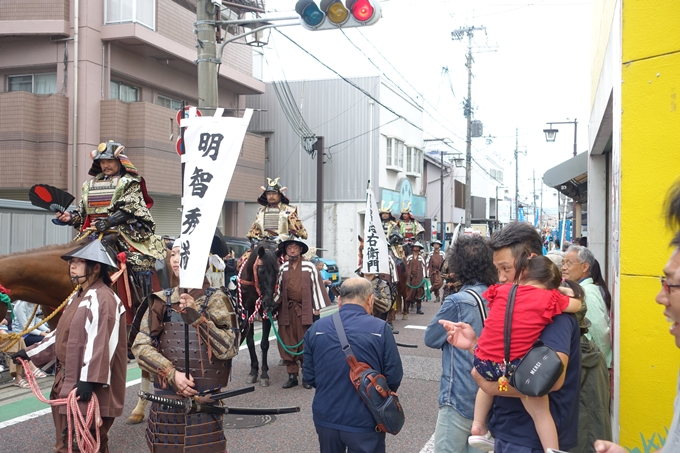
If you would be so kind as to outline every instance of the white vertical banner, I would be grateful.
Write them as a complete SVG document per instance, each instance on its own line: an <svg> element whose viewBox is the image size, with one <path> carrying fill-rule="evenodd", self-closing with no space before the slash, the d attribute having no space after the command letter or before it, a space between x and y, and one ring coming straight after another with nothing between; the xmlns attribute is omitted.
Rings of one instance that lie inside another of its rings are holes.
<svg viewBox="0 0 680 453"><path fill-rule="evenodd" d="M383 273L390 274L388 252L388 245L385 236L380 216L371 185L367 190L367 194L365 214L364 243L362 266L361 272L374 274Z"/></svg>
<svg viewBox="0 0 680 453"><path fill-rule="evenodd" d="M202 288L211 246L218 220L228 188L234 172L238 157L253 110L246 109L243 118L222 118L223 109L218 109L213 117L195 117L181 119L181 125L184 129L184 144L186 153L181 157L184 169L180 245L180 287L189 289Z"/></svg>

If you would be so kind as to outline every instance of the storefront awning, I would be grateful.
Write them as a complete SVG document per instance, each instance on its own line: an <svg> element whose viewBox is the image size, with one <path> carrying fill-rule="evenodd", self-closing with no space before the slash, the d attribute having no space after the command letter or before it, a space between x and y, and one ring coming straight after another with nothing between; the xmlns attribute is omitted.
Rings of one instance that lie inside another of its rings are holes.
<svg viewBox="0 0 680 453"><path fill-rule="evenodd" d="M587 183L588 161L588 152L584 152L546 171L543 176L543 182L547 185L556 189L562 193L578 202L583 203L587 202Z"/></svg>

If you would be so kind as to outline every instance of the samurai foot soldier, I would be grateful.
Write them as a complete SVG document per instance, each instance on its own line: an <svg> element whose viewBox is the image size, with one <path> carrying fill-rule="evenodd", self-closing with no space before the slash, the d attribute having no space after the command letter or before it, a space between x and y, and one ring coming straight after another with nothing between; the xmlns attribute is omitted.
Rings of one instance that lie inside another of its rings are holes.
<svg viewBox="0 0 680 453"><path fill-rule="evenodd" d="M415 242L412 247L413 253L407 257L406 264L406 270L407 286L408 290L405 299L404 310L402 319L408 319L408 313L409 307L415 303L417 304L417 314L424 314L421 307L422 301L425 295L426 264L421 254L422 246L421 242Z"/></svg>
<svg viewBox="0 0 680 453"><path fill-rule="evenodd" d="M50 396L50 400L66 398L75 387L79 399L79 408L84 418L87 411L87 405L93 393L97 396L102 422L100 429L100 453L108 453L108 433L116 417L122 415L125 396L126 370L126 333L124 320L125 308L121 301L111 289L110 272L116 269L116 263L110 252L98 239L69 252L61 258L68 261L71 281L81 287L70 299L64 310L58 326L41 341L26 349L13 354L13 358L19 357L33 362L36 366L41 367L55 360L55 377ZM55 453L65 453L69 451L68 442L67 405L54 405L52 411L56 432Z"/></svg>
<svg viewBox="0 0 680 453"><path fill-rule="evenodd" d="M169 399L182 399L200 397L204 400L228 385L231 367L231 360L238 352L240 338L235 311L230 299L222 290L209 287L208 282L205 278L203 288L183 293L176 287L152 294L149 301L149 310L142 319L140 331L132 347L140 368L150 372L154 380L155 394ZM177 453L226 453L226 439L223 432L222 415L213 413L186 413L181 409L152 402L146 433L146 441L151 452L158 453L170 452ZM180 244L176 242L171 251L171 267L175 275L179 276L180 254ZM226 255L226 246L221 237L215 236L210 253L222 256ZM185 344L185 327L188 323L188 344ZM189 369L185 369L186 357L188 353Z"/></svg>
<svg viewBox="0 0 680 453"><path fill-rule="evenodd" d="M431 282L432 286L432 293L435 297L437 303L440 303L440 290L443 286L442 271L445 260L445 255L441 248L441 241L436 239L430 243L433 249L428 255L426 261L427 275Z"/></svg>

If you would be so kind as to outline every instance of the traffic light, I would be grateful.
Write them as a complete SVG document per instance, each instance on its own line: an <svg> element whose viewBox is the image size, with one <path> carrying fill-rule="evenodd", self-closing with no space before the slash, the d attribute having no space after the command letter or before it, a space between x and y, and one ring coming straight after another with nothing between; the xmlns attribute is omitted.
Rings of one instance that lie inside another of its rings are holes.
<svg viewBox="0 0 680 453"><path fill-rule="evenodd" d="M367 26L373 25L378 22L382 15L381 9L379 3L375 0L347 0L344 5L341 0L322 0L319 6L312 0L299 0L296 5L295 9L300 16L300 22L303 27L309 30L321 30Z"/></svg>

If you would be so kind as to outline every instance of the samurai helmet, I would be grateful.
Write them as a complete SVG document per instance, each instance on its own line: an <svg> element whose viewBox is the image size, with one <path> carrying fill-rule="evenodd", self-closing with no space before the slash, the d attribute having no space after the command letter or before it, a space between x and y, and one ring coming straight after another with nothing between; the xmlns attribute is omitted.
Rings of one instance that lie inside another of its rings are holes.
<svg viewBox="0 0 680 453"><path fill-rule="evenodd" d="M382 214L386 213L390 215L389 220L396 220L393 215L391 211L391 208L394 203L394 201L393 200L386 204L384 200L381 200L381 205L379 209L379 213Z"/></svg>
<svg viewBox="0 0 680 453"><path fill-rule="evenodd" d="M102 159L115 159L119 161L121 165L121 170L124 170L128 173L135 175L139 175L139 172L129 159L123 152L125 148L122 144L110 140L107 142L103 142L98 145L97 149L91 151L89 156L93 159L93 163L88 173L90 176L95 176L101 173L101 166L98 161Z"/></svg>
<svg viewBox="0 0 680 453"><path fill-rule="evenodd" d="M260 205L267 206L267 202L266 195L267 192L274 192L279 193L281 199L281 203L285 204L289 204L290 200L285 196L283 192L287 191L287 187L280 187L279 182L280 177L273 179L267 177L267 186L261 186L260 188L263 192L257 200Z"/></svg>
<svg viewBox="0 0 680 453"><path fill-rule="evenodd" d="M402 204L401 214L402 213L409 213L411 212L411 208L412 202L409 201Z"/></svg>
<svg viewBox="0 0 680 453"><path fill-rule="evenodd" d="M440 240L436 239L430 242L432 243L430 243L433 247L436 244L442 245L442 242Z"/></svg>
<svg viewBox="0 0 680 453"><path fill-rule="evenodd" d="M79 247L66 254L61 256L62 260L68 261L73 258L78 258L108 266L110 271L114 271L117 270L117 264L110 249L103 244L100 240L96 239L86 244Z"/></svg>
<svg viewBox="0 0 680 453"><path fill-rule="evenodd" d="M305 255L308 252L309 248L303 241L296 237L292 237L292 238L285 241L280 242L278 246L279 250L285 254L287 246L294 244L300 246L301 250L301 255Z"/></svg>
<svg viewBox="0 0 680 453"><path fill-rule="evenodd" d="M421 251L423 249L423 245L418 241L417 241L411 245L412 248L419 247Z"/></svg>

